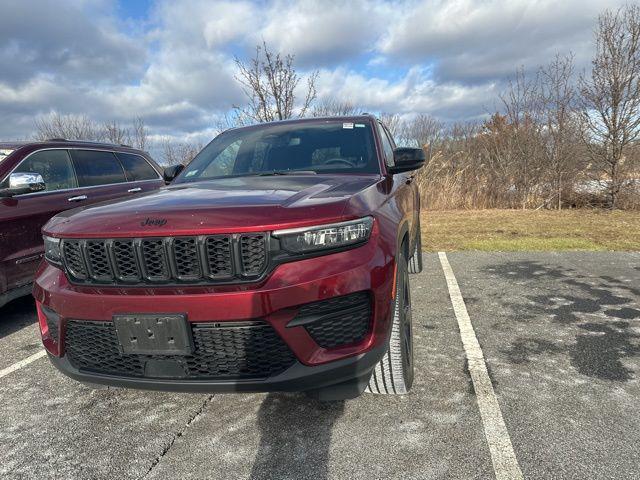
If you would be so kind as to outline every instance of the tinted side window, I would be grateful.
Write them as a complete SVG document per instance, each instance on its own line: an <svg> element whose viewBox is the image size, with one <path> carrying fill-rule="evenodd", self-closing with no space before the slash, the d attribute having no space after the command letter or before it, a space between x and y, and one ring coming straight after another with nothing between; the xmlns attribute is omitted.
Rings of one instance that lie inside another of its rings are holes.
<svg viewBox="0 0 640 480"><path fill-rule="evenodd" d="M126 174L128 181L136 181L158 179L159 175L151 165L142 157L138 155L117 152L116 155L121 162Z"/></svg>
<svg viewBox="0 0 640 480"><path fill-rule="evenodd" d="M393 147L385 130L381 124L378 124L378 130L381 140L385 158L385 162L387 166L394 166L393 153Z"/></svg>
<svg viewBox="0 0 640 480"><path fill-rule="evenodd" d="M126 182L123 169L120 163L113 153L104 151L75 150L71 150L71 154L76 168L79 183L81 187L102 185Z"/></svg>
<svg viewBox="0 0 640 480"><path fill-rule="evenodd" d="M78 185L73 167L67 151L65 150L46 150L39 151L31 155L19 164L14 172L24 172L39 173L43 178L47 191L51 191L64 189L77 188Z"/></svg>

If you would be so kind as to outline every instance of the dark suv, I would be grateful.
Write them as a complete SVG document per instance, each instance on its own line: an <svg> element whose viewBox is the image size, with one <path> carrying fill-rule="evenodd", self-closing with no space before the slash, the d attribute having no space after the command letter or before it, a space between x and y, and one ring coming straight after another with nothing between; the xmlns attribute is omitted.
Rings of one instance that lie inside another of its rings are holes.
<svg viewBox="0 0 640 480"><path fill-rule="evenodd" d="M397 148L385 127L372 116L292 120L228 130L209 143L181 173L177 167L164 171L167 177L177 176L168 188L129 200L112 202L55 216L44 228L46 258L37 275L34 289L43 341L52 362L66 375L84 382L152 389L206 392L266 391L305 391L325 400L355 397L367 388L374 393L406 393L413 382L413 352L408 271L421 270L419 198L413 175L425 163L422 149Z"/></svg>
<svg viewBox="0 0 640 480"><path fill-rule="evenodd" d="M115 198L130 196L136 193L156 189L164 184L159 167L146 153L127 147L108 144L55 140L53 141L24 143L0 143L0 306L17 297L30 294L33 277L44 251L41 230L44 224L55 214L73 208Z"/></svg>

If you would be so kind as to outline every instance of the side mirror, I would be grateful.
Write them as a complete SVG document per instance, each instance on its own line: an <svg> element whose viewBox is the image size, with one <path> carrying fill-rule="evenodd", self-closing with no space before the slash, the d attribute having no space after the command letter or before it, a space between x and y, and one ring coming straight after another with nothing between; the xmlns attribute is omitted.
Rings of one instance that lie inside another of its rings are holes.
<svg viewBox="0 0 640 480"><path fill-rule="evenodd" d="M38 173L24 172L15 172L9 175L9 186L2 191L2 196L11 196L38 192L46 190L46 186L42 176Z"/></svg>
<svg viewBox="0 0 640 480"><path fill-rule="evenodd" d="M403 147L394 149L394 161L395 165L389 168L389 173L393 174L416 170L420 168L424 165L426 160L424 151L420 148L409 148Z"/></svg>
<svg viewBox="0 0 640 480"><path fill-rule="evenodd" d="M168 167L164 169L163 175L164 179L166 182L170 182L180 174L184 168L184 165L180 164L176 164L178 165L173 165Z"/></svg>

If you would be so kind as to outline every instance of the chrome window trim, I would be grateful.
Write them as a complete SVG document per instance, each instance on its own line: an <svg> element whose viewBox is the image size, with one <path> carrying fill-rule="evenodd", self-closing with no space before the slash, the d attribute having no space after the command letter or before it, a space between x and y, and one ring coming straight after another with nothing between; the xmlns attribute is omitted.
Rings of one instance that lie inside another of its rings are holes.
<svg viewBox="0 0 640 480"><path fill-rule="evenodd" d="M122 182L111 184L100 185L94 186L80 187L69 189L64 189L38 192L16 195L10 198L23 198L29 196L52 194L62 192L73 192L86 189L94 189L98 188L115 186L120 185L130 185L131 183L135 183L156 182L161 179L155 180L147 180L132 182Z"/></svg>
<svg viewBox="0 0 640 480"><path fill-rule="evenodd" d="M80 187L31 193L16 195L11 198L23 198L29 196L49 194L60 192L74 191L91 188L95 188L148 182L163 181L163 178L153 165L141 154L129 152L121 152L141 157L158 174L158 178L146 180L120 182L108 184ZM5 176L0 183L4 183L11 174L17 171L21 164L34 154L39 152L53 150L83 150L109 152L116 154L116 150L105 148L88 148L75 146L73 147L44 147L29 153L10 171ZM74 174L77 181L77 172L75 172L75 166L73 163L73 158L68 154L74 170ZM116 155L116 161L121 162ZM125 176L126 179L126 171Z"/></svg>

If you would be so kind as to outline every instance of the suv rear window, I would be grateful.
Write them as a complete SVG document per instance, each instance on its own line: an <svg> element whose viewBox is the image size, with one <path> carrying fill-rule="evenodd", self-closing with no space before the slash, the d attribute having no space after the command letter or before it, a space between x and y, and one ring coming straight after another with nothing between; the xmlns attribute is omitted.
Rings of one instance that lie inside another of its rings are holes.
<svg viewBox="0 0 640 480"><path fill-rule="evenodd" d="M75 165L80 187L102 185L118 183L122 183L126 181L125 175L121 164L112 152L87 150L71 150L71 155Z"/></svg>
<svg viewBox="0 0 640 480"><path fill-rule="evenodd" d="M138 155L119 152L115 154L121 162L126 174L128 181L137 181L159 179L159 176L155 169L142 157Z"/></svg>

